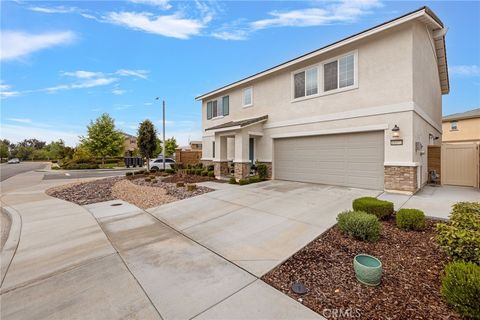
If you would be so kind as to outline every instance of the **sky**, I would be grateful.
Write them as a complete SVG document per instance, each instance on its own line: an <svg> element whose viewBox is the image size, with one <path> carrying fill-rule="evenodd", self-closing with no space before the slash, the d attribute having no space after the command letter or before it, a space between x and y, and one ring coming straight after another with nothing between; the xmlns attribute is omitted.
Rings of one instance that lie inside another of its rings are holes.
<svg viewBox="0 0 480 320"><path fill-rule="evenodd" d="M442 1L431 2L363 0L358 1L199 1L141 0L109 1L1 1L0 100L0 137L16 142L28 138L35 138L46 141L62 139L70 146L76 145L79 136L85 135L87 124L106 111L115 119L117 127L126 133L135 134L139 123L148 118L155 123L157 130L161 132L161 100L166 99L167 117L166 136L176 138L180 145L186 145L188 141L201 139L201 103L194 100L196 96L288 60L426 5L435 12L449 29L446 41L451 90L449 95L443 96L443 115L480 108L480 2Z"/></svg>

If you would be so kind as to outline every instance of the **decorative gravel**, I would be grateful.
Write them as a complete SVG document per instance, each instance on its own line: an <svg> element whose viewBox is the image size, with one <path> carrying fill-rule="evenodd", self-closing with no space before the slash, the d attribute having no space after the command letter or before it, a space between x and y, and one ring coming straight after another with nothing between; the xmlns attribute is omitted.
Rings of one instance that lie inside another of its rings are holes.
<svg viewBox="0 0 480 320"><path fill-rule="evenodd" d="M196 190L188 191L186 187L177 187L175 183L166 183L158 179L154 182L146 182L144 178L139 178L131 180L132 183L136 185L153 187L165 189L167 194L172 196L180 200L188 198L210 192L215 190L210 188L201 186L197 186Z"/></svg>
<svg viewBox="0 0 480 320"><path fill-rule="evenodd" d="M326 232L262 278L266 282L325 317L332 319L349 319L354 318L369 319L462 319L440 297L441 274L448 259L435 242L434 221L428 221L426 230L422 232L409 232L398 230L393 221L383 222L382 238L376 243L361 242L344 236L336 226ZM365 253L378 257L382 262L384 271L381 284L377 287L368 287L357 282L353 268L353 257L360 253ZM308 292L302 296L291 292L291 286L296 281L300 281L308 288Z"/></svg>
<svg viewBox="0 0 480 320"><path fill-rule="evenodd" d="M109 178L80 183L73 183L48 189L46 193L51 196L75 203L80 205L84 205L117 199L112 194L112 188L115 183L125 178L122 177L112 177Z"/></svg>
<svg viewBox="0 0 480 320"><path fill-rule="evenodd" d="M173 202L177 200L177 198L173 196L167 194L167 191L163 188L149 186L139 185L135 184L128 180L121 180L113 185L112 191L112 195L117 198L123 200L143 209L159 206L166 203Z"/></svg>
<svg viewBox="0 0 480 320"><path fill-rule="evenodd" d="M89 204L117 199L126 201L144 209L161 205L166 203L184 199L213 191L213 189L199 186L194 191L188 191L186 187L176 187L176 183L166 183L160 181L161 177L157 177L156 182L146 182L144 177L129 180L124 177L112 177L81 183L76 183L55 187L47 190L46 193L51 196L55 197L81 205Z"/></svg>

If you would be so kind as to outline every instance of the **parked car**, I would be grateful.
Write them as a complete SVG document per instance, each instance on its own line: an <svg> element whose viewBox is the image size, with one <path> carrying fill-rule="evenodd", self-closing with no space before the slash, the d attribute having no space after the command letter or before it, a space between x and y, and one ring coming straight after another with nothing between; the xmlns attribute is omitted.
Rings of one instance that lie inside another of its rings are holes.
<svg viewBox="0 0 480 320"><path fill-rule="evenodd" d="M20 162L21 161L17 158L13 158L7 161L9 162L6 163L11 164L19 164Z"/></svg>
<svg viewBox="0 0 480 320"><path fill-rule="evenodd" d="M150 169L153 170L157 170L164 169L163 166L163 159L161 158L157 159L155 159L150 161ZM165 169L172 169L175 162L174 160L170 158L166 158L165 161Z"/></svg>

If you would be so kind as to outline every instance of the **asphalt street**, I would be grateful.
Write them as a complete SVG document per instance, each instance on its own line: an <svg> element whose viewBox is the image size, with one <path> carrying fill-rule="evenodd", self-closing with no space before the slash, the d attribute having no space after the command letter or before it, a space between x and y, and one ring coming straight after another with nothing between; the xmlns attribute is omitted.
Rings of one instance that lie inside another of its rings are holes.
<svg viewBox="0 0 480 320"><path fill-rule="evenodd" d="M34 170L44 169L47 165L47 163L45 162L22 162L18 164L9 164L5 163L0 165L0 181L3 181L9 178L22 173Z"/></svg>

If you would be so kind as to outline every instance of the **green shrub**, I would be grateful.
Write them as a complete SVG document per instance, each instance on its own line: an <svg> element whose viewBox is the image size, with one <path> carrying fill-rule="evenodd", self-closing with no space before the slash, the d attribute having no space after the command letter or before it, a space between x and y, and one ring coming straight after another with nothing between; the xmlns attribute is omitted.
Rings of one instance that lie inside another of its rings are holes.
<svg viewBox="0 0 480 320"><path fill-rule="evenodd" d="M255 183L260 182L262 181L259 176L251 176L247 178L249 184L250 183Z"/></svg>
<svg viewBox="0 0 480 320"><path fill-rule="evenodd" d="M62 169L72 170L87 169L98 169L99 167L99 165L94 163L69 163L66 165L62 166Z"/></svg>
<svg viewBox="0 0 480 320"><path fill-rule="evenodd" d="M359 211L346 211L341 213L337 216L337 220L339 229L345 234L354 238L358 240L375 241L379 239L381 230L381 225L377 217L374 215Z"/></svg>
<svg viewBox="0 0 480 320"><path fill-rule="evenodd" d="M266 164L260 163L258 164L257 165L257 171L258 175L261 180L266 180L268 177L268 168Z"/></svg>
<svg viewBox="0 0 480 320"><path fill-rule="evenodd" d="M208 172L213 171L214 171L214 165L208 165L207 167L207 171L210 171Z"/></svg>
<svg viewBox="0 0 480 320"><path fill-rule="evenodd" d="M208 177L215 177L215 175L214 171L208 171Z"/></svg>
<svg viewBox="0 0 480 320"><path fill-rule="evenodd" d="M184 182L177 182L176 185L176 187L184 187L185 186Z"/></svg>
<svg viewBox="0 0 480 320"><path fill-rule="evenodd" d="M442 282L441 293L446 302L453 306L459 313L468 318L480 319L480 266L474 263L458 261L449 263L446 267Z"/></svg>
<svg viewBox="0 0 480 320"><path fill-rule="evenodd" d="M396 223L399 228L405 230L421 230L425 229L425 215L423 211L415 209L400 209L396 214Z"/></svg>
<svg viewBox="0 0 480 320"><path fill-rule="evenodd" d="M480 203L470 202L461 202L454 205L450 217L450 223L440 223L436 225L437 233L437 240L439 244L446 253L455 259L459 259L480 264Z"/></svg>
<svg viewBox="0 0 480 320"><path fill-rule="evenodd" d="M197 188L198 187L194 184L190 184L188 185L187 186L187 191L195 191Z"/></svg>
<svg viewBox="0 0 480 320"><path fill-rule="evenodd" d="M150 182L151 180L150 176L149 178L148 176L146 179L145 177L145 182Z"/></svg>
<svg viewBox="0 0 480 320"><path fill-rule="evenodd" d="M195 169L195 174L200 176L202 174L203 170L204 169L199 168L197 169Z"/></svg>
<svg viewBox="0 0 480 320"><path fill-rule="evenodd" d="M207 176L208 175L208 171L204 170L201 172L201 176Z"/></svg>
<svg viewBox="0 0 480 320"><path fill-rule="evenodd" d="M392 202L381 200L371 197L364 197L353 200L352 206L354 211L362 211L371 214L375 215L378 219L385 219L392 215L394 210L394 207Z"/></svg>
<svg viewBox="0 0 480 320"><path fill-rule="evenodd" d="M126 172L125 176L126 174L127 178L129 176L133 176L133 172Z"/></svg>
<svg viewBox="0 0 480 320"><path fill-rule="evenodd" d="M249 181L247 179L243 178L238 181L239 185L245 185L249 184Z"/></svg>
<svg viewBox="0 0 480 320"><path fill-rule="evenodd" d="M173 169L165 169L165 173L171 174L175 173L175 170Z"/></svg>
<svg viewBox="0 0 480 320"><path fill-rule="evenodd" d="M237 184L237 182L235 178L236 177L230 177L229 182L231 184Z"/></svg>

